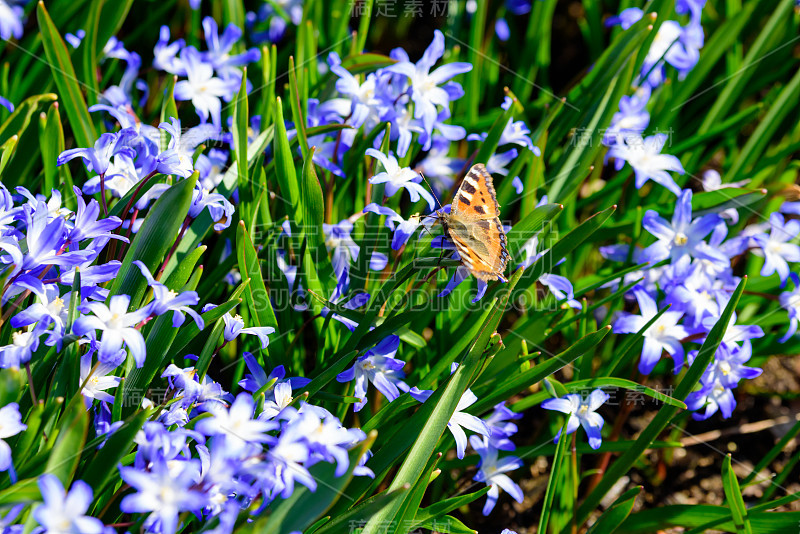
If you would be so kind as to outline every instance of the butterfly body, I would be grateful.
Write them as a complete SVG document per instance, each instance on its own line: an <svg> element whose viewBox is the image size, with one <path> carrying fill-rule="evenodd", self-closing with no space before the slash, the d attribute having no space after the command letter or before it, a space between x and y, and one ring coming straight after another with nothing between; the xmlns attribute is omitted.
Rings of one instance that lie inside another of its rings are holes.
<svg viewBox="0 0 800 534"><path fill-rule="evenodd" d="M441 220L447 235L454 244L463 264L469 269L474 276L484 281L495 280L507 281L503 274L509 258L506 235L499 217L500 210L493 185L492 177L483 164L476 164L468 172L454 197L449 214L440 214Z"/></svg>

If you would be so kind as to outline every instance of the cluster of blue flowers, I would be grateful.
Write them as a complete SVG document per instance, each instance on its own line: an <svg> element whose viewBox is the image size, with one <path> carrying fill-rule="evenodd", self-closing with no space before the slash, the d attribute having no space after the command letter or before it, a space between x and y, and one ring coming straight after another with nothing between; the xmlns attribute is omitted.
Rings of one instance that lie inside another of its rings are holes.
<svg viewBox="0 0 800 534"><path fill-rule="evenodd" d="M786 228L781 214L773 215L769 234L761 225L749 226L737 236L728 236L729 227L739 222L737 209L692 217L692 190L679 187L669 172L685 173L681 163L675 156L661 153L668 137L662 133L642 139L641 134L648 127L650 119L647 107L650 96L665 82L667 65L677 70L679 77L683 77L696 65L703 42L703 32L700 20L704 1L679 1L675 10L690 17L686 26L674 21L662 22L637 81L639 87L632 96L623 98L604 140L610 147L607 155L619 171L627 161L634 170L637 189L650 179L677 195L678 201L670 222L651 209L642 220L643 227L656 241L644 249L624 244L601 247L601 253L610 260L640 264L649 263L649 267L625 276L626 284L641 279L628 294L638 303L639 314L623 314L614 320L615 333L637 333L657 315L659 308L670 306L645 332L639 371L646 375L652 372L665 353L672 357L675 374L692 362L698 351L687 346L701 343L719 318L739 280L733 273L731 260L749 250L765 256L764 277L777 271L784 282L790 272L786 261L800 261L798 246L786 242L798 234L791 221ZM758 376L762 370L745 366L751 355L751 340L765 335L759 326L737 325L735 317L714 359L702 377L700 390L693 392L687 400L690 410L705 410L692 414L697 419L704 419L719 411L728 418L736 404L732 391L741 380ZM639 8L629 8L607 22L612 25L618 24L627 29L644 15ZM703 186L708 191L742 184L722 184L718 172L709 169L704 175ZM651 267L667 259L670 265Z"/></svg>
<svg viewBox="0 0 800 534"><path fill-rule="evenodd" d="M176 83L174 90L175 99L181 101L191 101L194 108L204 123L210 120L213 125L221 127L221 119L222 101L230 102L238 91L242 80L242 71L240 67L260 59L260 51L255 47L239 54L231 53L243 34L242 30L233 24L228 25L220 35L215 19L207 17L202 20L207 51L200 52L193 46L187 46L182 38L170 43L170 32L168 27L162 26L159 40L155 47L153 65L156 69L187 78Z"/></svg>
<svg viewBox="0 0 800 534"><path fill-rule="evenodd" d="M634 82L637 88L633 95L624 97L620 100L619 107L604 135L603 141L609 148L606 158L613 159L616 170L620 170L627 161L634 170L636 187L640 188L649 180L656 182L679 196L681 189L668 172L683 174L684 170L679 160L674 156L661 153L668 139L667 133L657 133L643 139L643 134L650 124L650 115L647 108L651 95L661 87L667 78L667 66L676 70L681 80L699 61L699 51L704 43L704 35L701 23L701 13L706 0L679 0L676 5L677 14L688 14L690 20L686 25L670 20L661 23L643 64L640 74ZM645 13L639 8L631 7L605 21L609 25L619 25L625 30L641 19Z"/></svg>
<svg viewBox="0 0 800 534"><path fill-rule="evenodd" d="M447 425L456 445L456 457L464 459L468 442L480 457L479 470L475 477L476 481L491 486L483 512L487 516L495 506L500 489L504 489L518 502L522 502L523 496L522 490L505 474L522 466L521 459L511 456L498 459L498 451L512 451L516 448L509 438L517 432L517 427L512 421L523 416L508 409L503 402L495 406L493 411L483 420L465 411L479 399L468 388L459 401ZM409 386L405 381L404 361L395 358L401 339L395 335L391 335L361 356L352 367L336 376L339 382L355 382L355 396L361 399L354 406L354 411L360 411L367 403L368 385L372 384L388 401L394 401L403 393L408 393L411 398L424 404L434 392ZM467 439L465 428L476 434ZM457 364L451 365L451 372L455 371Z"/></svg>

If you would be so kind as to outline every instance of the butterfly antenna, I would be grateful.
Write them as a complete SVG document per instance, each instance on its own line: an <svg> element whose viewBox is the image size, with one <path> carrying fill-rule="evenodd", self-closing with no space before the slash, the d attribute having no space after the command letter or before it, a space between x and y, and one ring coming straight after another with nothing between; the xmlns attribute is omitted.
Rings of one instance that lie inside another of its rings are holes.
<svg viewBox="0 0 800 534"><path fill-rule="evenodd" d="M432 194L440 208L442 208L443 207L436 194L434 190L431 186L430 184L421 172L417 172L429 188Z"/></svg>

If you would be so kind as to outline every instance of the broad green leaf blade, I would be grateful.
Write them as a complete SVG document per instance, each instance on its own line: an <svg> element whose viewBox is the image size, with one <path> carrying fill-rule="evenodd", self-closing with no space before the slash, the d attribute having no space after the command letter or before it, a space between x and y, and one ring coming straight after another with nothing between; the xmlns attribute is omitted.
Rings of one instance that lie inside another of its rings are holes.
<svg viewBox="0 0 800 534"><path fill-rule="evenodd" d="M636 497L641 493L642 486L638 486L627 491L620 496L615 501L597 520L587 532L587 534L610 534L614 533L630 514L635 504Z"/></svg>
<svg viewBox="0 0 800 534"><path fill-rule="evenodd" d="M194 187L199 176L196 171L191 177L179 181L162 194L152 207L132 242L123 260L119 276L115 278L110 291L109 297L122 294L131 296L131 308L135 309L143 297L146 287L146 280L132 262L136 260L142 261L150 271L155 276L167 252L178 237L180 229L188 213L192 198Z"/></svg>
<svg viewBox="0 0 800 534"><path fill-rule="evenodd" d="M67 408L67 412L63 416L64 422L49 456L46 467L45 472L56 475L65 487L69 487L79 464L88 433L89 421L89 416L82 403L77 403Z"/></svg>
<svg viewBox="0 0 800 534"><path fill-rule="evenodd" d="M283 340L280 337L281 333L262 275L258 256L255 248L243 222L239 223L237 230L236 249L239 268L242 277L250 279L250 283L244 292L246 302L252 317L256 319L257 324L251 326L271 327L275 329L274 351L270 351L274 356L276 364L280 363L287 364Z"/></svg>
<svg viewBox="0 0 800 534"><path fill-rule="evenodd" d="M546 489L537 532L546 533L552 505L557 486L563 477L562 470L565 469L564 458L568 443L571 439L566 431L568 421L568 417L562 426L561 433L553 460L549 480Z"/></svg>
<svg viewBox="0 0 800 534"><path fill-rule="evenodd" d="M54 79L60 95L77 143L78 147L92 147L96 139L97 135L87 109L87 105L83 95L73 67L67 47L44 6L44 3L40 1L37 5L37 17L46 56L51 67L53 79Z"/></svg>
<svg viewBox="0 0 800 534"><path fill-rule="evenodd" d="M749 522L747 511L738 481L731 465L731 455L727 454L723 460L722 473L722 481L727 503L730 508L737 534L752 534L753 530Z"/></svg>

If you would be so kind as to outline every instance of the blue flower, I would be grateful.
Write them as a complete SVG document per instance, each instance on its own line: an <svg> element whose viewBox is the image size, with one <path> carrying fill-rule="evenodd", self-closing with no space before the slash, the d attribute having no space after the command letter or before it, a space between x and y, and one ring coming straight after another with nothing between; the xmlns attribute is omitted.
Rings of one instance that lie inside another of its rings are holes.
<svg viewBox="0 0 800 534"><path fill-rule="evenodd" d="M325 235L325 243L328 250L332 252L331 262L337 281L336 293L340 295L344 294L349 286L349 271L350 263L357 260L360 252L360 248L354 241L351 236L353 229L353 223L349 220L345 219L334 225L323 224L323 231Z"/></svg>
<svg viewBox="0 0 800 534"><path fill-rule="evenodd" d="M144 528L162 534L175 534L178 528L178 515L184 511L198 511L207 505L207 496L194 487L200 478L200 462L196 460L184 460L169 462L164 459L155 460L148 471L141 470L135 467L119 467L121 479L136 490L136 493L126 495L120 503L120 509L126 513L142 513L151 512L144 524Z"/></svg>
<svg viewBox="0 0 800 534"><path fill-rule="evenodd" d="M141 261L137 260L132 263L139 268L142 274L147 280L148 285L153 291L153 300L148 304L150 315L154 315L159 316L171 311L173 312L173 319L172 323L173 327L178 328L184 323L185 319L184 313L189 314L194 320L199 330L203 331L204 325L204 321L198 313L189 307L191 305L197 305L199 302L199 297L196 291L185 291L179 294L174 291L170 290L163 284L155 280L147 267Z"/></svg>
<svg viewBox="0 0 800 534"><path fill-rule="evenodd" d="M233 204L221 194L217 193L212 193L208 190L204 188L198 183L193 192L193 196L188 215L192 219L198 217L203 210L207 209L213 221L215 221L214 227L215 231L221 231L229 227L233 219L232 216L235 210Z"/></svg>
<svg viewBox="0 0 800 534"><path fill-rule="evenodd" d="M223 332L223 336L226 342L229 342L237 337L241 333L253 335L257 336L260 341L262 350L268 347L269 343L268 335L274 333L275 329L271 327L252 327L244 328L244 323L241 315L232 316L227 312L223 317L225 325Z"/></svg>
<svg viewBox="0 0 800 534"><path fill-rule="evenodd" d="M74 481L68 494L58 477L52 474L43 474L37 481L42 498L44 502L33 510L33 517L43 528L45 532L57 533L92 534L101 534L104 530L103 522L99 519L85 515L92 503L93 493L91 487L81 480Z"/></svg>
<svg viewBox="0 0 800 534"><path fill-rule="evenodd" d="M539 282L546 286L557 300L567 300L567 305L574 309L581 309L582 305L578 301L574 299L574 293L572 283L565 277L558 275L545 273L539 277Z"/></svg>
<svg viewBox="0 0 800 534"><path fill-rule="evenodd" d="M268 497L273 498L279 494L284 498L288 498L294 491L295 481L300 482L312 491L316 489L317 485L316 481L303 464L308 461L311 455L306 434L307 430L304 425L293 424L291 419L282 430L276 442L267 452L268 459L267 470L263 475L265 486L270 489Z"/></svg>
<svg viewBox="0 0 800 534"><path fill-rule="evenodd" d="M121 351L124 342L127 347L137 366L141 367L144 363L146 356L146 348L144 339L140 331L133 327L150 315L149 308L141 309L128 313L131 298L127 295L113 295L108 306L100 302L88 302L80 306L79 310L83 313L94 315L81 315L75 322L73 326L74 333L79 336L98 330L102 331L102 336L99 343L98 353L100 360L114 366L120 365L125 353Z"/></svg>
<svg viewBox="0 0 800 534"><path fill-rule="evenodd" d="M800 277L794 273L788 274L795 286L792 291L783 292L779 297L781 307L787 310L790 322L786 334L780 338L779 342L783 343L793 336L797 332L798 324L800 320Z"/></svg>
<svg viewBox="0 0 800 534"><path fill-rule="evenodd" d="M503 153L496 153L492 154L486 164L486 170L492 174L498 174L506 176L510 170L505 167L508 165L518 157L518 153L517 149L513 148Z"/></svg>
<svg viewBox="0 0 800 534"><path fill-rule="evenodd" d="M27 253L17 266L16 271L29 271L37 270L43 266L56 265L67 267L78 265L90 259L95 253L90 249L65 251L67 230L65 221L63 217L55 217L48 221L49 207L42 201L38 201L34 209L25 211L27 236L26 234Z"/></svg>
<svg viewBox="0 0 800 534"><path fill-rule="evenodd" d="M702 28L697 24L690 24L684 28L678 22L667 20L661 24L642 65L641 75L647 75L645 82L652 87L656 87L662 84L666 78L664 63L669 64L679 72L679 78L682 79L692 70L699 60L699 50L703 45L704 38Z"/></svg>
<svg viewBox="0 0 800 534"><path fill-rule="evenodd" d="M13 467L11 447L3 440L14 436L27 429L27 426L22 423L22 419L18 403L11 403L0 408L0 472L9 471L10 478L12 483L16 483L16 475Z"/></svg>
<svg viewBox="0 0 800 534"><path fill-rule="evenodd" d="M695 420L704 420L710 417L719 410L724 418L730 417L736 405L736 402L732 390L719 383L703 384L700 390L690 393L687 397L686 402L687 408L691 411L695 411L705 407L704 413L693 413L692 416Z"/></svg>
<svg viewBox="0 0 800 534"><path fill-rule="evenodd" d="M514 412L505 406L505 402L501 402L494 406L493 412L484 420L491 431L489 438L491 446L499 450L510 451L516 448L509 438L518 431L517 424L510 422L510 420L520 419L523 414Z"/></svg>
<svg viewBox="0 0 800 534"><path fill-rule="evenodd" d="M266 433L277 428L277 423L269 421L254 419L255 403L250 393L240 393L228 410L218 403L210 403L206 409L213 416L199 420L195 426L195 430L207 436L223 435L227 446L239 451L249 443L268 443L275 439Z"/></svg>
<svg viewBox="0 0 800 534"><path fill-rule="evenodd" d="M472 70L472 64L455 62L445 64L431 72L431 68L444 53L444 37L441 31L435 29L433 41L424 53L422 58L415 64L406 59L386 68L387 71L404 75L409 79L411 86L411 98L414 103L414 118L421 119L423 123L423 129L428 135L432 135L434 126L439 114L437 106L448 107L451 100L458 98L463 92L460 85L453 82L448 83L443 87L439 86L459 74Z"/></svg>
<svg viewBox="0 0 800 534"><path fill-rule="evenodd" d="M348 429L343 426L338 418L323 408L303 403L296 416L289 420L289 425L306 437L312 455L330 463L336 463L335 476L343 476L349 468L349 449L353 446L366 438L366 434L358 429Z"/></svg>
<svg viewBox="0 0 800 534"><path fill-rule="evenodd" d="M197 145L208 139L215 139L219 136L220 127L210 124L202 124L182 132L180 120L170 117L169 122L161 122L158 127L168 132L171 137L167 150L158 155L157 162L157 171L163 174L174 174L184 177L189 177L194 169L193 154Z"/></svg>
<svg viewBox="0 0 800 534"><path fill-rule="evenodd" d="M660 153L668 138L667 134L658 134L642 139L639 135L627 134L622 141L617 143L609 149L607 157L615 159L615 167L619 171L626 161L630 164L634 171L636 188L640 188L649 180L659 183L677 195L681 195L681 190L670 175L668 171L684 174L684 170L679 159L674 156Z"/></svg>
<svg viewBox="0 0 800 534"><path fill-rule="evenodd" d="M464 411L470 406L475 403L478 399L471 390L467 389L464 393L459 401L455 411L448 422L447 426L454 438L456 443L457 457L463 460L467 444L467 437L462 427L487 437L491 435L492 431L484 421L477 417L469 414Z"/></svg>
<svg viewBox="0 0 800 534"><path fill-rule="evenodd" d="M368 180L373 184L385 183L385 195L389 197L393 196L402 188L406 189L412 202L416 202L422 197L428 204L431 210L434 210L436 205L432 194L423 187L420 183L422 179L416 172L409 168L401 168L398 163L396 158L391 155L386 155L375 149L371 148L366 150L366 154L379 160L383 164L384 172L378 173Z"/></svg>
<svg viewBox="0 0 800 534"><path fill-rule="evenodd" d="M449 156L450 141L440 136L434 136L431 149L423 160L418 163L415 168L426 177L436 191L441 193L448 190L453 186L454 182L453 176L457 174L464 165L464 160L454 157Z"/></svg>
<svg viewBox="0 0 800 534"><path fill-rule="evenodd" d="M186 70L181 60L177 57L180 51L184 48L185 43L183 39L179 39L170 44L170 31L168 26L165 25L160 27L159 39L154 48L154 54L153 67L176 75L182 76L186 76Z"/></svg>
<svg viewBox="0 0 800 534"><path fill-rule="evenodd" d="M687 269L681 269L679 264L675 264L676 271L675 276L678 282L675 286L668 291L666 302L673 304L684 310L691 320L686 322L696 328L701 325L702 321L707 317L718 317L721 312L718 300L722 290L715 286L715 280L708 276L699 262L688 266L688 262L678 262L687 264Z"/></svg>
<svg viewBox="0 0 800 534"><path fill-rule="evenodd" d="M90 408L94 399L113 404L114 400L114 396L106 392L106 390L117 387L121 381L121 377L108 375L116 367L99 362L94 370L92 364L93 352L88 352L80 358L80 366L79 383L84 385L81 391L87 411Z"/></svg>
<svg viewBox="0 0 800 534"><path fill-rule="evenodd" d="M561 398L549 399L541 403L542 408L557 411L569 415L566 432L570 434L582 426L588 435L590 447L597 450L602 442L601 430L605 420L595 411L609 399L609 395L599 389L595 389L585 400L580 394L568 394ZM560 429L553 441L558 442L561 433Z"/></svg>
<svg viewBox="0 0 800 534"><path fill-rule="evenodd" d="M339 296L337 291L335 290L332 302L338 304L347 309L354 310L364 307L370 301L370 294L361 292L358 292L351 298L344 303L345 297ZM339 314L335 313L331 314L331 310L326 305L320 312L321 317L326 317L330 314L332 319L336 320L345 325L351 332L355 331L358 323Z"/></svg>
<svg viewBox="0 0 800 534"><path fill-rule="evenodd" d="M99 175L103 175L107 172L111 162L111 158L117 154L123 153L132 158L136 157L135 151L126 145L131 138L136 136L136 132L126 129L116 133L103 133L97 140L92 148L78 148L66 150L59 155L57 159L57 165L61 165L77 157L81 157L88 170L93 171Z"/></svg>
<svg viewBox="0 0 800 534"><path fill-rule="evenodd" d="M6 98L2 97L0 97L0 105L4 107L12 114L15 108L14 104Z"/></svg>
<svg viewBox="0 0 800 534"><path fill-rule="evenodd" d="M273 387L263 390L266 399L270 399L275 385L284 382L288 382L293 388L302 388L310 382L310 379L302 377L295 377L285 378L286 373L284 367L280 365L276 367L267 375L265 371L251 353L244 351L243 357L250 374L245 375L243 379L239 381L239 385L245 390L254 393L260 390L269 383L274 381Z"/></svg>
<svg viewBox="0 0 800 534"><path fill-rule="evenodd" d="M620 99L619 106L619 110L612 118L611 123L604 133L603 142L608 145L612 145L618 142L623 142L624 137L631 134L640 137L649 124L650 116L646 108L649 99L651 95L651 88L647 85L643 85L636 90L633 96L624 96Z"/></svg>
<svg viewBox="0 0 800 534"><path fill-rule="evenodd" d="M619 13L619 15L608 17L605 22L605 26L611 26L620 25L623 30L626 30L642 18L644 13L640 8L633 7L625 9Z"/></svg>
<svg viewBox="0 0 800 534"><path fill-rule="evenodd" d="M763 371L759 368L748 367L743 365L752 358L752 343L746 342L741 345L735 344L722 344L714 356L714 360L709 365L701 379L704 384L720 383L727 388L735 388L741 380L757 378Z"/></svg>
<svg viewBox="0 0 800 534"><path fill-rule="evenodd" d="M229 24L220 36L216 21L211 17L205 17L202 22L208 51L203 54L205 60L210 63L217 73L223 78L232 78L241 84L241 71L238 67L260 60L260 52L258 48L252 48L238 54L232 54L232 49L243 34L242 30L234 24Z"/></svg>
<svg viewBox="0 0 800 534"><path fill-rule="evenodd" d="M788 242L795 238L800 232L800 221L796 220L784 221L784 217L778 213L772 213L769 220L770 228L769 234L763 233L752 236L753 240L759 248L758 253L764 257L764 264L761 271L761 276L769 276L777 272L781 282L785 283L789 275L789 267L787 262L800 262L800 246Z"/></svg>
<svg viewBox="0 0 800 534"><path fill-rule="evenodd" d="M8 0L0 2L0 38L6 41L10 40L12 36L17 39L22 38L23 30L24 5L29 0Z"/></svg>
<svg viewBox="0 0 800 534"><path fill-rule="evenodd" d="M413 216L407 220L404 219L389 207L381 206L376 203L371 203L364 208L363 213L369 212L386 216L385 222L385 226L394 232L391 245L392 250L398 250L407 243L410 237L414 234L421 223L421 219Z"/></svg>
<svg viewBox="0 0 800 534"><path fill-rule="evenodd" d="M39 346L40 337L45 331L38 325L31 330L23 331L16 331L12 333L10 345L0 347L0 368L4 369L7 368L18 367L30 361L33 353ZM2 459L0 459L0 465L2 465ZM2 455L2 451L0 451L0 456Z"/></svg>
<svg viewBox="0 0 800 534"><path fill-rule="evenodd" d="M212 65L204 60L201 54L193 46L188 46L181 51L181 60L185 67L188 80L182 80L175 84L174 93L175 100L191 100L194 107L204 124L210 119L211 123L217 127L221 126L221 111L222 107L220 99L230 101L240 85L234 78L226 80L214 76L214 69Z"/></svg>
<svg viewBox="0 0 800 534"><path fill-rule="evenodd" d="M114 238L128 243L128 238L110 232L118 227L123 223L119 217L114 216L98 219L100 212L100 207L97 201L93 199L87 205L83 199L80 189L74 186L74 191L76 196L77 206L73 228L69 233L67 239L72 242L76 243L87 239L100 238Z"/></svg>
<svg viewBox="0 0 800 534"><path fill-rule="evenodd" d="M403 370L404 362L394 358L400 343L400 336L390 335L360 357L352 367L336 376L338 381L344 383L355 380L355 396L361 399L354 406L354 411L360 411L367 403L366 393L370 382L391 402L400 395L400 388L408 389L403 381L404 375Z"/></svg>
<svg viewBox="0 0 800 534"><path fill-rule="evenodd" d="M684 313L679 311L665 311L644 333L644 343L639 368L641 374L649 374L660 359L663 351L666 350L674 360L674 368L676 375L682 366L684 358L684 351L681 340L688 336L688 332L684 326L678 324ZM655 300L644 290L636 288L633 292L639 304L641 315L626 314L618 318L613 325L614 332L631 334L639 332L658 312Z"/></svg>
<svg viewBox="0 0 800 534"><path fill-rule="evenodd" d="M675 261L679 260L687 254L693 257L700 257L718 263L723 266L728 266L730 262L726 256L703 241L706 236L722 221L718 214L708 214L692 220L692 190L686 189L680 193L670 224L654 211L648 210L643 217L642 226L660 241L649 247L646 253L652 261L659 261L668 257Z"/></svg>
<svg viewBox="0 0 800 534"><path fill-rule="evenodd" d="M20 328L35 324L38 332L44 333L49 325L54 325L46 342L50 346L59 345L65 333L68 310L64 301L69 301L70 297L69 293L62 297L56 284L39 285L31 282L38 279L24 275L16 281L16 285L30 290L36 297L36 301L12 317L10 323L13 328Z"/></svg>
<svg viewBox="0 0 800 534"><path fill-rule="evenodd" d="M508 23L505 18L501 18L496 19L495 26L495 33L500 41L505 42L510 38L510 29Z"/></svg>
<svg viewBox="0 0 800 534"><path fill-rule="evenodd" d="M487 500L482 511L483 515L488 516L496 504L501 488L511 495L518 503L522 503L524 496L522 489L506 474L523 466L522 460L515 456L508 456L498 459L498 450L491 445L487 437L470 436L469 442L480 457L478 471L473 480L485 483L490 488L487 494Z"/></svg>

